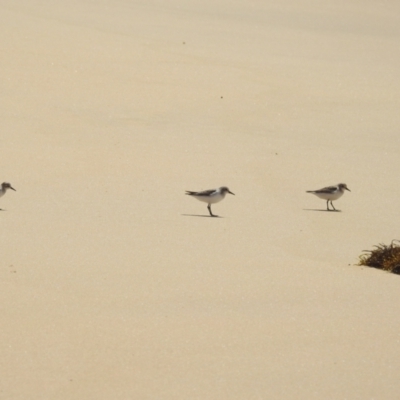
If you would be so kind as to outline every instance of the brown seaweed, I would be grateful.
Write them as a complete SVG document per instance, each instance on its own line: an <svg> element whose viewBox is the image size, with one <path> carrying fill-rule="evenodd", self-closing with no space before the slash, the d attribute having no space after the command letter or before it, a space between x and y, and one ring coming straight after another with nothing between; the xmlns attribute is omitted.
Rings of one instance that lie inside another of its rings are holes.
<svg viewBox="0 0 400 400"><path fill-rule="evenodd" d="M371 267L380 269L397 274L400 274L400 240L393 240L390 245L380 244L376 246L374 250L364 250L364 254L360 256L360 260L358 265Z"/></svg>

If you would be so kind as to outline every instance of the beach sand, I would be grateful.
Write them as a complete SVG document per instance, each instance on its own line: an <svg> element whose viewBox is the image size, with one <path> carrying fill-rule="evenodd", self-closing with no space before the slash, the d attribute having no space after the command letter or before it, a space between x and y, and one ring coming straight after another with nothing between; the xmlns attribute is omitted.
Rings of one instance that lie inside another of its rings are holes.
<svg viewBox="0 0 400 400"><path fill-rule="evenodd" d="M399 238L398 207L399 200L400 110L400 3L350 0L253 1L89 1L3 0L0 5L1 59L0 129L1 133L0 181L9 181L16 188L0 199L2 229L0 275L0 399L99 399L395 399L400 397L400 349L399 276L356 266L362 250ZM184 195L185 190L202 190L227 185L234 194L212 208L221 218L209 218L206 205ZM325 212L326 202L304 191L344 182L352 189L334 204L341 212Z"/></svg>

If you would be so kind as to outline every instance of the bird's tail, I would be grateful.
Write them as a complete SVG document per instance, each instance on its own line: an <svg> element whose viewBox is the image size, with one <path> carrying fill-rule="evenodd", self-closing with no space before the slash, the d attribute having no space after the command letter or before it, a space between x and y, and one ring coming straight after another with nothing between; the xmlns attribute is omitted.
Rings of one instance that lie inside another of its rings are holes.
<svg viewBox="0 0 400 400"><path fill-rule="evenodd" d="M197 192L190 191L186 191L186 193L184 194L189 195L193 195Z"/></svg>

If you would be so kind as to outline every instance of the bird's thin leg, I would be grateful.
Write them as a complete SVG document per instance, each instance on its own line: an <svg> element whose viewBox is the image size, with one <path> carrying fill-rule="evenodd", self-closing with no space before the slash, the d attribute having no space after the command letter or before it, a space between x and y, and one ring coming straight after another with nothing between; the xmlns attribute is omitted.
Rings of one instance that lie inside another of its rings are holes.
<svg viewBox="0 0 400 400"><path fill-rule="evenodd" d="M211 210L211 204L208 204L207 209L208 207L209 212L211 217L215 217L217 216L213 214Z"/></svg>
<svg viewBox="0 0 400 400"><path fill-rule="evenodd" d="M333 205L332 201L330 201L331 204L333 208L333 210L337 211Z"/></svg>
<svg viewBox="0 0 400 400"><path fill-rule="evenodd" d="M330 211L329 204L329 200L327 200L327 211Z"/></svg>

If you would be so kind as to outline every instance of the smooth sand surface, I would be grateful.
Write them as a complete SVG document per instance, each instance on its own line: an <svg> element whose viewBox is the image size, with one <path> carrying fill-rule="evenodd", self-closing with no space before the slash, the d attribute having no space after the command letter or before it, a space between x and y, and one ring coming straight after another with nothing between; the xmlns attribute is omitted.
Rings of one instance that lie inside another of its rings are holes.
<svg viewBox="0 0 400 400"><path fill-rule="evenodd" d="M10 181L15 188L0 199L1 241L0 286L0 399L108 399L400 399L400 277L356 266L361 250L399 238L400 82L400 2L391 1L258 1L232 0L172 1L5 0L0 3L1 62L0 67L0 181ZM221 218L209 218L206 205L184 195L184 191L207 189L227 185L235 194L212 208ZM325 202L304 191L345 181L352 191L333 204L342 212L325 212Z"/></svg>

